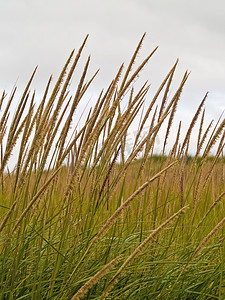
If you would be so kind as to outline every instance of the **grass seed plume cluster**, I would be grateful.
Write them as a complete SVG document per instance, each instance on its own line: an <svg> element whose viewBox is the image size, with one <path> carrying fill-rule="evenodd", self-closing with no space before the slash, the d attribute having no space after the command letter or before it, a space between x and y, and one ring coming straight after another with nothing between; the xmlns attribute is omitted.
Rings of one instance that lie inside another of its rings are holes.
<svg viewBox="0 0 225 300"><path fill-rule="evenodd" d="M35 92L30 89L37 69L35 69L20 99L15 87L11 94L2 93L0 100L0 162L0 299L195 299L223 299L225 292L225 250L224 237L225 209L224 204L225 194L223 149L225 141L225 119L220 118L217 123L206 124L204 104L208 94L201 100L187 131L182 139L182 122L177 127L173 144L170 138L176 112L182 91L190 73L185 72L175 92L171 92L178 61L171 68L153 97L149 95L149 82L137 88L136 78L158 49L154 49L135 69L135 60L143 43L144 35L141 39L128 66L122 64L109 86L103 89L86 116L86 120L80 127L76 125L79 119L79 108L98 72L89 77L88 72L90 61L88 57L79 78L74 95L69 90L72 78L80 61L87 36L77 53L73 50L54 85L50 76L41 101L36 102ZM128 133L137 119L139 124L130 154L125 152ZM160 156L155 154L154 149L158 132L165 132ZM189 157L189 143L196 139L196 154ZM8 168L11 155L17 159L13 169ZM143 131L148 123L148 131L144 136ZM215 155L210 157L213 148Z"/></svg>

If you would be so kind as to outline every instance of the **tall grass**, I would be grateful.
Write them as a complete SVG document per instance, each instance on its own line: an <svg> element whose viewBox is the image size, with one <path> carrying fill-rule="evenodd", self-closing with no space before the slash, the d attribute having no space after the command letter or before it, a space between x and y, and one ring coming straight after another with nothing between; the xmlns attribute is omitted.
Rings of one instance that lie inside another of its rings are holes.
<svg viewBox="0 0 225 300"><path fill-rule="evenodd" d="M101 92L80 128L76 124L78 109L98 72L87 79L90 56L86 62L73 96L69 90L72 77L77 68L87 37L78 52L72 51L55 85L51 89L52 77L48 81L41 101L35 104L35 92L31 92L31 84L35 75L35 69L20 99L15 88L10 95L3 93L0 102L1 113L0 126L1 165L0 170L0 294L2 299L222 299L225 294L224 200L225 194L223 153L225 133L225 120L220 119L215 126L211 123L204 129L205 103L207 95L202 100L183 139L181 137L182 123L180 122L175 140L170 150L166 152L174 118L184 85L190 73L185 73L176 91L171 95L171 88L178 61L174 64L150 101L149 96L149 85L147 81L137 90L135 83L136 78L154 54L156 49L134 70L134 63L143 42L143 36L127 68L122 65L108 87ZM130 152L126 153L128 132L140 117L137 133ZM154 151L157 135L163 127L166 132L161 155L155 155ZM189 145L197 128L198 134L196 156L189 158ZM8 170L11 154L17 157L13 169ZM215 145L215 157L208 156ZM142 135L148 123L148 133ZM144 103L149 106L143 111ZM198 118L200 126L196 128Z"/></svg>

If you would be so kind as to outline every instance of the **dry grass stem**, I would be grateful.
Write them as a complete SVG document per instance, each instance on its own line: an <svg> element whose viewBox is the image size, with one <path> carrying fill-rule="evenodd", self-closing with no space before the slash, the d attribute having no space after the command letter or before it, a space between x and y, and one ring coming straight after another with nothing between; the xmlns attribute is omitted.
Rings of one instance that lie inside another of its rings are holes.
<svg viewBox="0 0 225 300"><path fill-rule="evenodd" d="M121 273L127 266L130 262L132 260L139 254L140 254L145 246L152 240L154 241L154 239L168 224L185 211L188 207L189 206L182 207L179 211L174 214L163 223L148 236L134 251L125 261L116 273L115 275L109 284L106 290L106 295L107 295L109 291L113 288L113 286L117 280L118 277Z"/></svg>
<svg viewBox="0 0 225 300"><path fill-rule="evenodd" d="M106 265L99 271L81 287L78 291L71 299L72 300L78 300L85 296L85 295L88 291L91 288L112 268L113 268L115 264L117 264L121 257L122 256L118 256L109 263Z"/></svg>
<svg viewBox="0 0 225 300"><path fill-rule="evenodd" d="M192 255L192 259L203 249L205 245L209 240L223 225L225 221L225 216L210 232L202 241L196 249Z"/></svg>

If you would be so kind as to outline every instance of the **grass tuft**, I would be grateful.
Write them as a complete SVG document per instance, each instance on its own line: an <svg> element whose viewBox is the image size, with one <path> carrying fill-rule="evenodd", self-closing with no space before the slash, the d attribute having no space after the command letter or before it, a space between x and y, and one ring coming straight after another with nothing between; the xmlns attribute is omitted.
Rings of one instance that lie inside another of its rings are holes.
<svg viewBox="0 0 225 300"><path fill-rule="evenodd" d="M48 81L41 100L37 101L37 91L32 91L30 87L38 68L33 72L20 98L16 86L9 95L4 91L0 99L0 289L1 299L190 299L222 299L225 292L225 272L224 217L225 213L224 158L225 120L221 117L213 128L213 121L205 126L206 111L204 107L207 95L203 98L190 123L187 132L183 132L183 123L176 124L176 113L189 73L185 72L176 91L173 86L174 76L179 64L177 60L151 99L149 92L150 83L144 82L137 87L137 79L141 71L151 60L157 49L153 50L133 72L135 62L145 37L144 33L127 67L122 63L110 84L99 93L93 106L89 105L86 110L80 110L88 101L88 93L99 70L89 77L90 56L85 59L83 69L80 75L76 64L83 62L83 52L88 36L84 40L77 52L72 51L54 85L51 75ZM160 154L155 153L157 136L165 134ZM189 146L196 136L196 153L191 157ZM133 142L130 142L129 135L135 124L139 124ZM78 76L74 95L70 90L71 81ZM176 126L176 135L171 134Z"/></svg>

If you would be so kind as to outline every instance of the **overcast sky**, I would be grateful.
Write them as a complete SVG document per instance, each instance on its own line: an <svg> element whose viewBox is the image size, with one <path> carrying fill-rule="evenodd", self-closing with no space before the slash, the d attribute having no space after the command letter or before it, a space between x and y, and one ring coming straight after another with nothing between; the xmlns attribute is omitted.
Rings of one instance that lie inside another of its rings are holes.
<svg viewBox="0 0 225 300"><path fill-rule="evenodd" d="M50 74L56 78L70 52L73 48L78 49L86 34L90 34L84 53L84 58L91 53L91 69L92 73L100 67L101 71L95 83L90 91L94 95L112 79L121 63L128 62L135 48L143 33L147 33L142 49L139 55L140 61L159 44L159 49L146 67L142 75L144 79L148 78L153 90L157 88L178 57L180 59L177 74L177 81L182 76L186 69L190 70L191 74L183 94L178 111L178 116L184 121L192 117L195 110L207 91L210 92L206 106L208 119L217 119L225 107L225 2L221 0L208 1L200 0L191 1L175 0L113 0L109 1L105 0L66 0L62 1L56 0L0 0L0 93L4 88L9 94L15 82L22 90L35 66L39 65L33 87L42 90Z"/></svg>

